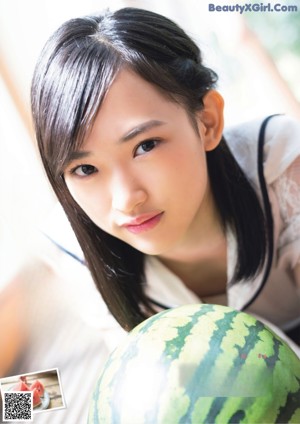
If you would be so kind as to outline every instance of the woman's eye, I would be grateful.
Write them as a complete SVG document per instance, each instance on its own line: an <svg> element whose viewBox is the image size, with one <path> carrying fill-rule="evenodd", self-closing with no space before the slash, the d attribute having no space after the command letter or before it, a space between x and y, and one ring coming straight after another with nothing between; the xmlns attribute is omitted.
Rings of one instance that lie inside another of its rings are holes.
<svg viewBox="0 0 300 424"><path fill-rule="evenodd" d="M142 142L141 144L139 144L135 151L135 156L143 155L144 154L149 152L156 147L159 142L160 141L156 139L153 139Z"/></svg>
<svg viewBox="0 0 300 424"><path fill-rule="evenodd" d="M83 165L78 166L71 171L71 173L76 175L77 176L81 177L85 177L97 172L97 170L94 166L85 164Z"/></svg>

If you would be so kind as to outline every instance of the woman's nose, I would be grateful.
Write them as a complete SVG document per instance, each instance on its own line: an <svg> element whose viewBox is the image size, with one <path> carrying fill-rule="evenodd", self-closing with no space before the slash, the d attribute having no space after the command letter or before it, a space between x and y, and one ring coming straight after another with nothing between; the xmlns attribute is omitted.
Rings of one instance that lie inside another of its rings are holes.
<svg viewBox="0 0 300 424"><path fill-rule="evenodd" d="M134 213L135 209L140 206L146 201L147 197L147 192L135 178L122 175L119 175L119 177L114 179L114 183L112 187L112 209L127 214Z"/></svg>

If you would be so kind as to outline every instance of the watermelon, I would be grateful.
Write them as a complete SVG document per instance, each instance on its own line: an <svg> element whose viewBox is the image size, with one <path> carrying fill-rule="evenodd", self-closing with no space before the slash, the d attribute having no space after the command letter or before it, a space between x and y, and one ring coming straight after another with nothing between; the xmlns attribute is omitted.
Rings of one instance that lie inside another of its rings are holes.
<svg viewBox="0 0 300 424"><path fill-rule="evenodd" d="M36 389L39 395L39 396L43 396L44 394L44 387L42 383L40 381L36 380L31 384L30 389L31 390L32 390Z"/></svg>
<svg viewBox="0 0 300 424"><path fill-rule="evenodd" d="M179 307L161 312L147 319L130 332L123 342L110 356L96 385L91 401L88 419L88 423L140 424L233 423L300 423L300 360L289 346L265 325L248 314L221 305L197 304Z"/></svg>
<svg viewBox="0 0 300 424"><path fill-rule="evenodd" d="M38 389L34 389L32 390L33 392L33 407L35 407L41 404L41 401L40 396L37 390Z"/></svg>
<svg viewBox="0 0 300 424"><path fill-rule="evenodd" d="M11 389L14 391L28 391L30 390L29 386L23 381L21 380Z"/></svg>

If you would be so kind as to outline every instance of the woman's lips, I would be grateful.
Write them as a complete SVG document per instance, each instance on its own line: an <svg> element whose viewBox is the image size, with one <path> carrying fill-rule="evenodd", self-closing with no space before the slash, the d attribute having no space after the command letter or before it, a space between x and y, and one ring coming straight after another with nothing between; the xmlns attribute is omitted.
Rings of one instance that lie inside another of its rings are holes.
<svg viewBox="0 0 300 424"><path fill-rule="evenodd" d="M132 233L137 234L141 233L142 232L147 231L155 227L160 221L162 217L163 213L164 212L160 212L160 213L149 215L147 216L143 215L134 219L134 220L130 221L130 223L123 224L123 225L126 229Z"/></svg>

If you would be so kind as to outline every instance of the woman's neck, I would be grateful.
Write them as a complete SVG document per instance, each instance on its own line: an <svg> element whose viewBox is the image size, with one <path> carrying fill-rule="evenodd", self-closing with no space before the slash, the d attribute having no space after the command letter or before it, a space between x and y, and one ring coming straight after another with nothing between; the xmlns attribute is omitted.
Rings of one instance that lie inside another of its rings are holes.
<svg viewBox="0 0 300 424"><path fill-rule="evenodd" d="M159 257L160 261L169 269L182 280L185 285L199 296L208 296L220 294L226 292L227 274L227 246L226 235L222 225L220 216L215 206L210 190L208 188L205 204L186 239L175 249Z"/></svg>
<svg viewBox="0 0 300 424"><path fill-rule="evenodd" d="M165 257L161 257L159 258L162 263L176 275L180 278L187 287L200 297L210 296L225 293L227 280L227 253L226 238L222 239L214 247L210 242L210 248L206 247L202 255L192 255L188 261L186 257L183 259L177 259Z"/></svg>

